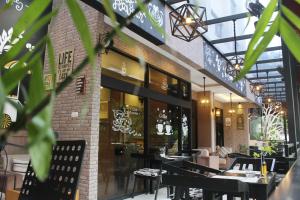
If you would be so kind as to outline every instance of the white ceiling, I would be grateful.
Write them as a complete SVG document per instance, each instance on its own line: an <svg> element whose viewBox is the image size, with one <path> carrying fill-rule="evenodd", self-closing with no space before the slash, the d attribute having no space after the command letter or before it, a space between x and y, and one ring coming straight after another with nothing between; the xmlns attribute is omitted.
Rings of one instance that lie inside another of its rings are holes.
<svg viewBox="0 0 300 200"><path fill-rule="evenodd" d="M221 85L216 85L214 86L210 86L206 87L206 91L209 91L213 93L214 99L221 102L226 103L230 102L230 93L232 93L232 102L237 102L235 103L241 102L245 102L250 101L238 95L226 88ZM200 86L194 83L192 83L192 90L196 92L202 92L204 88L203 88L201 83L201 86Z"/></svg>

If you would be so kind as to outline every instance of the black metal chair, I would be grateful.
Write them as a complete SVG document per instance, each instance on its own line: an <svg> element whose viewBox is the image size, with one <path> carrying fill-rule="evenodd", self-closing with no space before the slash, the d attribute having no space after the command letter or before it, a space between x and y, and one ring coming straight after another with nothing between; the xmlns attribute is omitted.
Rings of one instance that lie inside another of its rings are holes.
<svg viewBox="0 0 300 200"><path fill-rule="evenodd" d="M187 161L182 160L184 161L176 161L165 163L162 164L162 168L167 171L167 174L174 175L178 175L189 176L206 178L208 176L205 176L212 173L215 174L219 174L222 172L221 171L197 164ZM176 187L175 186L169 185L171 193L172 193L174 187L175 187L175 192L173 196L174 196L175 199L186 197L184 198L190 198L192 197L193 199L202 197L202 192L201 188L197 188L181 187L180 186Z"/></svg>
<svg viewBox="0 0 300 200"><path fill-rule="evenodd" d="M136 158L139 160L145 160L144 165L147 167L138 169L133 172L134 176L134 182L133 189L131 195L132 198L134 198L134 194L136 186L137 179L143 179L150 182L149 183L150 191L152 190L152 182L156 182L155 195L155 200L157 199L158 191L160 187L162 174L166 172L162 170L162 162L161 160L157 160L154 155L134 154L132 154L132 157Z"/></svg>
<svg viewBox="0 0 300 200"><path fill-rule="evenodd" d="M75 198L78 181L83 157L85 146L85 141L82 140L78 141L58 141L53 148L51 164L49 175L47 179L43 182L40 182L36 177L32 167L31 163L29 163L27 170L20 193L19 200L61 200L59 199L68 200L74 200Z"/></svg>
<svg viewBox="0 0 300 200"><path fill-rule="evenodd" d="M223 195L227 195L227 200L233 199L233 197L239 197L243 200L249 200L249 191L248 184L242 182L238 180L222 179L218 179L210 178L203 176L198 176L175 174L164 174L162 177L162 183L166 185L176 186L174 187L181 189L181 190L177 192L180 195L175 195L174 200L182 199L181 192L182 194L182 189L189 188L203 188L203 200L209 200L217 198L221 199ZM184 199L189 199L189 197L185 197Z"/></svg>
<svg viewBox="0 0 300 200"><path fill-rule="evenodd" d="M261 159L257 158L245 158L239 157L238 159L237 157L230 167L230 169L234 169L235 167L235 166L239 165L239 170L241 170L245 167L246 168L248 168L250 164L251 165L253 166L253 170L256 171L260 171L261 165ZM267 164L267 170L271 172L273 172L275 167L275 162L276 160L272 158L265 158L265 160Z"/></svg>

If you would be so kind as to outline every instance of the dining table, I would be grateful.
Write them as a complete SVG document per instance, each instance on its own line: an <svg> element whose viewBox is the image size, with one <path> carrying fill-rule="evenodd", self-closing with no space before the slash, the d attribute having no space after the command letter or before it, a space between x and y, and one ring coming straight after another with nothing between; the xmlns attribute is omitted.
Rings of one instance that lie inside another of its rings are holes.
<svg viewBox="0 0 300 200"><path fill-rule="evenodd" d="M222 174L212 175L211 178L220 179L232 179L247 183L249 188L249 197L258 200L267 200L269 196L276 187L276 181L275 183L276 173L272 172L267 173L267 175L262 177L259 171L239 170L227 170L220 173ZM226 185L223 186L226 187Z"/></svg>

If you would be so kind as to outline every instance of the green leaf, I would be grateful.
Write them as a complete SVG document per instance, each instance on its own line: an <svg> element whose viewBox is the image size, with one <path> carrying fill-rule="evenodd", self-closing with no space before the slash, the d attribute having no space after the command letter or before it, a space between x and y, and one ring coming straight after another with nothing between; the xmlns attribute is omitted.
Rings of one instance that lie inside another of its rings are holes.
<svg viewBox="0 0 300 200"><path fill-rule="evenodd" d="M14 65L14 67L7 71L2 77L3 84L5 88L5 93L8 94L13 90L24 77L27 73L29 69L30 71L33 66L32 67L32 62L36 62L34 61L39 57L41 57L40 50L44 48L43 47L45 44L45 38L42 38L37 45L34 50L30 52L31 51L26 52L24 56L22 56L18 62ZM25 63L27 63L27 62L29 63L25 66L24 62Z"/></svg>
<svg viewBox="0 0 300 200"><path fill-rule="evenodd" d="M48 14L41 18L33 24L30 28L30 30L28 30L18 42L6 53L1 56L0 62L0 66L4 66L7 63L15 59L24 48L26 44L35 33L42 27L48 23L51 19L51 18L57 14L57 10L54 10L54 11Z"/></svg>
<svg viewBox="0 0 300 200"><path fill-rule="evenodd" d="M1 75L0 78L0 123L1 125L3 112L4 104L6 99L7 93L6 95L5 90L2 82Z"/></svg>
<svg viewBox="0 0 300 200"><path fill-rule="evenodd" d="M282 17L280 25L280 32L282 37L284 41L287 46L298 62L300 62L300 37L299 35L293 27Z"/></svg>
<svg viewBox="0 0 300 200"><path fill-rule="evenodd" d="M114 30L115 32L116 30L117 35L124 41L129 41L128 37L123 33L118 25L117 20L117 18L112 7L112 3L111 5L110 0L103 0L102 2L106 13L111 20Z"/></svg>
<svg viewBox="0 0 300 200"><path fill-rule="evenodd" d="M85 16L82 10L79 5L77 0L67 0L66 2L68 6L70 12L74 23L77 29L81 39L86 51L89 58L89 62L92 64L94 63L95 57L93 45L92 41L93 41L90 33L88 24Z"/></svg>
<svg viewBox="0 0 300 200"><path fill-rule="evenodd" d="M51 127L52 109L53 97L51 103L35 116L32 119L27 125L28 135L29 151L31 158L32 165L38 179L42 181L47 178L50 167L52 149L52 145L55 143L55 139L53 131ZM30 113L42 100L45 95L43 80L43 67L40 58L36 58L34 61L30 81L29 88L29 97L25 108L27 113Z"/></svg>
<svg viewBox="0 0 300 200"><path fill-rule="evenodd" d="M281 9L283 13L293 24L294 25L300 30L300 20L299 16L296 15L296 14L286 7L282 5Z"/></svg>
<svg viewBox="0 0 300 200"><path fill-rule="evenodd" d="M151 23L156 30L157 31L161 34L165 36L165 32L154 19L152 15L151 15L146 7L146 6L141 0L137 0L137 4L140 10L145 13L145 14L147 18Z"/></svg>
<svg viewBox="0 0 300 200"><path fill-rule="evenodd" d="M52 80L54 84L55 84L56 82L56 72L55 61L54 50L51 39L49 37L47 40L47 53L49 61L50 71L52 75ZM54 86L55 89L55 85ZM54 91L56 90L52 90Z"/></svg>
<svg viewBox="0 0 300 200"><path fill-rule="evenodd" d="M251 55L251 56L245 59L244 66L242 70L241 70L239 74L234 80L235 81L237 81L241 79L250 71L252 67L256 62L260 56L265 50L268 46L272 40L276 33L278 33L279 29L280 19L281 19L280 15L277 15L276 18L268 31L264 34L262 39L258 45L256 47L254 51Z"/></svg>
<svg viewBox="0 0 300 200"><path fill-rule="evenodd" d="M275 10L277 6L278 2L278 0L271 0L267 7L265 9L261 17L256 26L256 29L254 34L248 46L248 47L247 51L245 55L245 59L246 59L252 55L255 51L254 49L257 44L262 36L263 36L266 29Z"/></svg>
<svg viewBox="0 0 300 200"><path fill-rule="evenodd" d="M53 1L49 0L34 0L36 1L31 1L31 2L28 8L24 9L25 10L21 17L18 20L15 26L14 27L13 37L18 37L20 33L21 33L26 30L33 25L36 20L41 17L41 15L46 9L50 4Z"/></svg>
<svg viewBox="0 0 300 200"><path fill-rule="evenodd" d="M11 7L14 1L15 0L9 0L0 10L0 15L5 12L5 11Z"/></svg>

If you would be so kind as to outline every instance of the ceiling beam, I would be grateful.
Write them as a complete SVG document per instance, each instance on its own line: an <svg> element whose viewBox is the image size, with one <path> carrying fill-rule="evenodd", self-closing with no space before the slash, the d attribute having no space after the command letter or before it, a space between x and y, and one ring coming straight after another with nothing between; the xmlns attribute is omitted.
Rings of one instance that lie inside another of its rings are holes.
<svg viewBox="0 0 300 200"><path fill-rule="evenodd" d="M239 19L248 18L249 16L249 12L246 12L238 14L222 17L209 20L206 21L207 26L208 25L211 25L219 23L228 22L226 21L231 21ZM275 11L278 11L278 7L277 7Z"/></svg>
<svg viewBox="0 0 300 200"><path fill-rule="evenodd" d="M281 58L277 58L279 59L274 59L260 60L255 63L257 64L261 64L272 63L277 62L281 62L284 60Z"/></svg>
<svg viewBox="0 0 300 200"><path fill-rule="evenodd" d="M239 19L247 18L249 16L248 12L244 12L246 13L242 13L234 15L227 16L214 19L208 20L205 22L207 25L211 25L219 23L228 22L226 21L231 21Z"/></svg>
<svg viewBox="0 0 300 200"><path fill-rule="evenodd" d="M217 44L231 42L235 41L234 38L235 37L227 37L229 38L225 38L214 40L211 41L212 44ZM244 35L238 36L236 37L236 41L248 39L251 39L253 36L253 34L247 34L249 35Z"/></svg>
<svg viewBox="0 0 300 200"><path fill-rule="evenodd" d="M270 82L271 81L267 82L261 82L261 83L266 85L275 84L273 85L278 84L283 84L286 82L282 81L276 81ZM280 87L279 85L278 87Z"/></svg>
<svg viewBox="0 0 300 200"><path fill-rule="evenodd" d="M166 0L166 4L167 3L170 5L177 3L183 2L183 0Z"/></svg>
<svg viewBox="0 0 300 200"><path fill-rule="evenodd" d="M248 78L248 80L260 80L270 78L268 79L277 78L283 78L283 76L279 75L275 75L277 76L262 77L257 77L259 78L256 77Z"/></svg>
<svg viewBox="0 0 300 200"><path fill-rule="evenodd" d="M264 52L268 52L273 51L282 50L282 47L280 46L276 46L278 47L271 47L267 48ZM228 57L236 55L235 54L235 52L230 52L232 53L227 53L223 55L226 57ZM245 51L239 51L238 50L237 55L243 55L247 52Z"/></svg>
<svg viewBox="0 0 300 200"><path fill-rule="evenodd" d="M279 72L278 68L275 68L271 69L267 69L253 70L249 71L248 74L255 73L271 72L278 71Z"/></svg>

